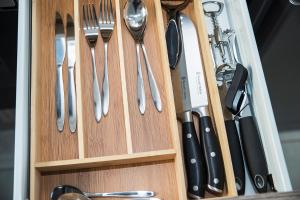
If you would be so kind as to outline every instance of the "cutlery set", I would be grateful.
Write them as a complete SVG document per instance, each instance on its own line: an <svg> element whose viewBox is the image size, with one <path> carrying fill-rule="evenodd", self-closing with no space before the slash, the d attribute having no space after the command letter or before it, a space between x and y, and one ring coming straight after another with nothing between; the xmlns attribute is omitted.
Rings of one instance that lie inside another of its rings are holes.
<svg viewBox="0 0 300 200"><path fill-rule="evenodd" d="M63 65L66 51L67 51L68 71L68 105L69 127L71 132L74 133L76 130L77 117L76 104L76 96L74 72L75 62L75 46L74 23L72 17L69 15L67 15L67 28L66 39L65 34L63 22L61 15L58 13L56 13L55 26L55 36L56 68L57 66L56 75L56 105L57 127L59 131L63 131L64 127L65 106L64 105L64 94L63 71Z"/></svg>
<svg viewBox="0 0 300 200"><path fill-rule="evenodd" d="M218 195L223 193L225 181L225 172L220 143L212 122L206 79L204 72L196 27L191 19L180 11L187 7L190 0L168 3L162 0L160 5L167 11L168 21L165 35L177 117L182 122L182 140L187 182L188 197L197 199L205 197L205 191ZM261 142L260 135L252 109L250 80L247 68L242 65L239 58L235 32L231 29L223 30L217 19L223 11L224 3L217 1L204 1L203 5L204 15L212 20L213 33L208 35L214 64L217 84L219 90L235 177L236 187L239 195L243 195L245 191L245 180L244 159L247 166L253 185L258 192L268 192L268 183L272 191L276 191L273 183L272 176L269 172L263 147ZM83 32L91 52L93 73L93 97L95 121L100 122L102 116L106 116L109 111L110 96L108 66L108 46L115 24L112 0L100 0L99 18L94 4L86 4L82 5ZM76 91L74 74L75 62L75 44L74 23L71 16L67 14L66 35L62 17L56 12L55 28L56 78L56 107L57 127L60 132L64 130L64 95L63 66L65 55L67 55L68 77L68 118L70 130L73 134L76 130L77 117L76 104ZM146 108L146 99L142 69L140 50L142 48L153 104L158 112L162 112L162 103L159 90L153 73L144 42L144 35L146 31L148 12L143 0L127 0L123 10L123 16L124 22L135 43L137 70L136 95L139 112L144 115ZM51 194L51 200L66 200L70 199L87 200L96 197L118 197L122 198L158 200L154 197L156 193L149 191L133 191L109 193L91 193L83 192L72 186L65 185L56 187ZM100 33L104 43L104 73L101 93L98 82L95 57L95 47ZM198 139L194 123L194 115L198 118L200 127Z"/></svg>
<svg viewBox="0 0 300 200"><path fill-rule="evenodd" d="M93 74L93 97L95 121L100 122L102 116L107 116L109 109L109 92L108 57L108 45L114 29L115 22L114 18L112 0L101 0L100 3L99 17L97 16L95 4L84 4L82 8L83 30L86 40L90 48L92 60ZM143 40L147 22L147 9L143 1L139 0L128 0L124 8L124 21L136 44L137 76L137 101L139 110L142 115L145 113L146 107L146 100L140 55L140 46L143 52L153 102L158 112L162 112L162 104L159 91L146 50ZM59 14L57 12L56 27L56 56L57 70L56 93L56 101L57 127L59 131L63 131L64 123L64 93L63 88L62 65L64 60L66 49L66 42L62 20ZM68 88L69 122L71 132L75 132L77 119L76 114L76 100L74 74L75 56L75 48L74 23L67 21L67 45L68 67ZM99 31L104 43L104 72L102 88L101 94L98 82L95 55L95 49L99 34ZM68 20L72 20L72 18L68 16Z"/></svg>
<svg viewBox="0 0 300 200"><path fill-rule="evenodd" d="M263 193L268 191L268 182L272 191L276 191L273 182L272 176L269 172L263 146L260 137L260 135L252 108L251 98L250 79L247 68L244 67L239 60L236 40L236 36L234 30L230 29L223 31L217 17L223 12L224 4L218 1L205 1L203 4L204 14L211 19L213 28L213 33L209 35L210 46L215 66L216 78L222 104L225 123L233 165L235 175L236 187L239 195L243 195L245 191L245 183L244 158L246 163L253 185L257 192ZM238 121L239 127L235 126Z"/></svg>

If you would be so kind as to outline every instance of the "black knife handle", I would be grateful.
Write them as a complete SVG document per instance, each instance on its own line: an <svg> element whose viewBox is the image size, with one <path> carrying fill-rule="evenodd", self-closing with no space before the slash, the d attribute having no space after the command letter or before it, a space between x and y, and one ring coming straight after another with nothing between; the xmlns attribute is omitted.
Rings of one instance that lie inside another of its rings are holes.
<svg viewBox="0 0 300 200"><path fill-rule="evenodd" d="M195 127L193 122L184 122L182 125L183 148L184 151L185 165L187 177L188 187L188 193L189 197L194 198L204 197L205 188L206 182L206 174L204 158L202 153L201 152L201 147L196 134Z"/></svg>
<svg viewBox="0 0 300 200"><path fill-rule="evenodd" d="M236 120L226 120L225 123L227 135L231 156L232 163L235 176L236 188L239 196L240 195L244 195L245 191L245 171L243 158L241 146L235 121Z"/></svg>
<svg viewBox="0 0 300 200"><path fill-rule="evenodd" d="M175 69L176 66L179 58L180 57L181 41L181 36L179 31L178 25L176 21L176 15L175 13L175 18L170 19L168 24L166 34L165 34L167 46L168 53L169 65L171 69Z"/></svg>
<svg viewBox="0 0 300 200"><path fill-rule="evenodd" d="M223 160L221 151L220 144L214 130L211 119L208 115L204 117L200 117L201 132L201 136L203 144L205 160L206 160L208 179L208 189L210 192L217 193L222 193L223 191L225 179L224 168Z"/></svg>
<svg viewBox="0 0 300 200"><path fill-rule="evenodd" d="M259 193L263 193L267 192L267 183L268 169L265 155L263 147L259 133L253 117L249 116L250 117L244 117L239 120L240 126L240 134L244 152L245 158L248 168L252 182L254 186Z"/></svg>

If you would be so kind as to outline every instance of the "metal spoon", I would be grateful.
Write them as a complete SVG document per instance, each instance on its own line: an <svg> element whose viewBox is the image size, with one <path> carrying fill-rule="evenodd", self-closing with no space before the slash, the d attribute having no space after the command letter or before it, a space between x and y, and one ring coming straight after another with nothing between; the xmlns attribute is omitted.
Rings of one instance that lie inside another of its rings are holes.
<svg viewBox="0 0 300 200"><path fill-rule="evenodd" d="M143 79L142 74L140 57L139 46L142 48L144 55L147 71L148 77L152 98L157 110L160 112L162 111L162 104L158 88L151 68L143 40L144 36L144 32L146 28L147 19L147 15L148 15L146 6L142 0L128 0L124 8L123 15L124 20L127 27L132 36L136 43L137 65L138 69L137 90L138 103L141 114L144 114L145 110L145 93Z"/></svg>
<svg viewBox="0 0 300 200"><path fill-rule="evenodd" d="M81 194L75 193L68 193L66 194L65 194L58 198L60 199L57 200L91 200L91 199ZM159 200L161 199L155 198L133 198L130 200Z"/></svg>
<svg viewBox="0 0 300 200"><path fill-rule="evenodd" d="M155 193L151 191L130 191L122 192L102 193L93 193L83 192L79 189L73 186L67 185L62 185L54 188L50 196L52 200L90 200L90 198L103 197L101 198L108 197L129 198L144 198L151 197L155 196Z"/></svg>

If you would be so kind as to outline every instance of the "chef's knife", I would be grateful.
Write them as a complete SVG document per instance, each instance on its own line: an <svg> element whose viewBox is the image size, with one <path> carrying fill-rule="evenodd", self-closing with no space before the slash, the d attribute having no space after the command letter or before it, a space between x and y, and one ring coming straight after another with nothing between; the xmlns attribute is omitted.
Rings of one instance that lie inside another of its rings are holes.
<svg viewBox="0 0 300 200"><path fill-rule="evenodd" d="M68 105L69 127L71 132L74 133L76 130L77 117L76 100L76 96L75 85L74 76L75 56L75 42L74 23L73 19L68 13L67 18L67 46L68 66Z"/></svg>
<svg viewBox="0 0 300 200"><path fill-rule="evenodd" d="M182 38L183 43L182 54L183 60L180 67L187 69L187 79L189 80L189 84L187 89L190 94L190 100L193 111L199 114L200 118L200 126L201 142L203 143L204 153L207 169L208 180L207 181L207 186L209 191L215 193L222 193L223 191L225 178L224 171L224 167L220 144L216 135L213 127L211 118L209 115L208 98L202 63L201 60L201 56L199 47L198 42L197 32L193 23L188 17L182 14L180 17Z"/></svg>
<svg viewBox="0 0 300 200"><path fill-rule="evenodd" d="M184 54L181 54L176 68L171 71L173 88L174 92L175 105L178 118L182 121L182 138L184 155L186 172L187 176L188 190L188 196L191 198L199 198L204 197L205 188L206 182L206 170L205 161L203 155L202 148L197 137L192 115L192 108L190 98L190 90L189 90L192 79L189 79L187 70L191 70L191 68L186 68Z"/></svg>
<svg viewBox="0 0 300 200"><path fill-rule="evenodd" d="M66 48L66 44L64 30L63 22L61 17L59 13L57 12L56 12L55 33L55 43L56 63L56 69L57 67L56 74L56 109L57 123L57 127L59 131L63 131L64 125L64 94L63 75L62 66L64 61Z"/></svg>

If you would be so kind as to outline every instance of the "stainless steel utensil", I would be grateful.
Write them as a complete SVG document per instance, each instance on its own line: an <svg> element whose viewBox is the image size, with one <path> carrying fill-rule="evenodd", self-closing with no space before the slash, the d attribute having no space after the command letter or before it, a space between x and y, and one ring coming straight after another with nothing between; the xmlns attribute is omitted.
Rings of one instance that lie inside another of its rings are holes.
<svg viewBox="0 0 300 200"><path fill-rule="evenodd" d="M73 19L68 13L67 18L67 46L68 66L68 105L69 127L71 132L74 133L76 130L77 118L76 99L75 80L74 76L75 58L75 42L74 23Z"/></svg>
<svg viewBox="0 0 300 200"><path fill-rule="evenodd" d="M97 75L96 71L95 54L95 48L98 37L98 22L95 9L95 5L93 4L89 4L87 5L83 5L83 28L85 36L91 51L92 56L93 74L93 90L94 106L94 110L97 123L98 121L99 123L102 115L101 97L99 88Z"/></svg>
<svg viewBox="0 0 300 200"><path fill-rule="evenodd" d="M68 193L66 194L65 194L58 198L60 199L57 200L92 200L86 196L82 195L83 194L73 193ZM124 197L125 199L132 200L159 200L161 199L155 198L130 198Z"/></svg>
<svg viewBox="0 0 300 200"><path fill-rule="evenodd" d="M83 192L79 189L73 186L67 185L62 185L54 188L50 196L51 200L88 200L91 198L97 198L102 197L100 198L108 197L113 198L111 197L126 198L143 198L154 197L155 193L151 191L127 191L121 192L101 193L93 193Z"/></svg>
<svg viewBox="0 0 300 200"><path fill-rule="evenodd" d="M63 75L62 66L64 61L66 49L66 41L64 31L64 27L61 15L57 12L56 11L55 28L55 43L56 63L56 69L57 67L56 74L56 113L57 121L56 119L57 127L60 132L63 131L64 125L64 115L65 111L64 104L64 92Z"/></svg>
<svg viewBox="0 0 300 200"><path fill-rule="evenodd" d="M146 103L144 85L142 74L140 57L139 46L141 46L143 51L147 70L148 77L152 98L156 108L160 113L162 110L162 104L158 88L152 71L144 44L143 40L144 36L144 32L146 28L147 18L147 8L142 0L128 0L124 8L123 15L124 20L127 28L136 42L137 66L137 92L138 104L141 114L144 114L145 110Z"/></svg>
<svg viewBox="0 0 300 200"><path fill-rule="evenodd" d="M108 112L109 108L109 88L108 67L108 56L107 51L108 47L108 43L111 37L112 33L114 29L114 24L115 24L112 5L112 0L109 0L110 4L109 6L108 4L108 0L103 0L105 1L100 0L100 5L99 26L99 27L102 38L104 42L104 73L102 89L102 111L104 116L106 116Z"/></svg>
<svg viewBox="0 0 300 200"><path fill-rule="evenodd" d="M203 67L201 59L201 55L199 46L197 32L195 27L192 21L185 15L181 14L180 18L181 22L182 42L183 40L182 59L178 62L179 67L186 69L186 78L189 84L188 84L186 89L189 90L190 98L190 102L192 109L192 111L197 113L200 117L200 123L201 141L203 145L205 161L206 161L208 179L207 180L207 186L210 191L216 193L222 193L223 191L225 179L224 168L223 160L219 141L213 127L211 118L210 116L208 98L206 84Z"/></svg>

